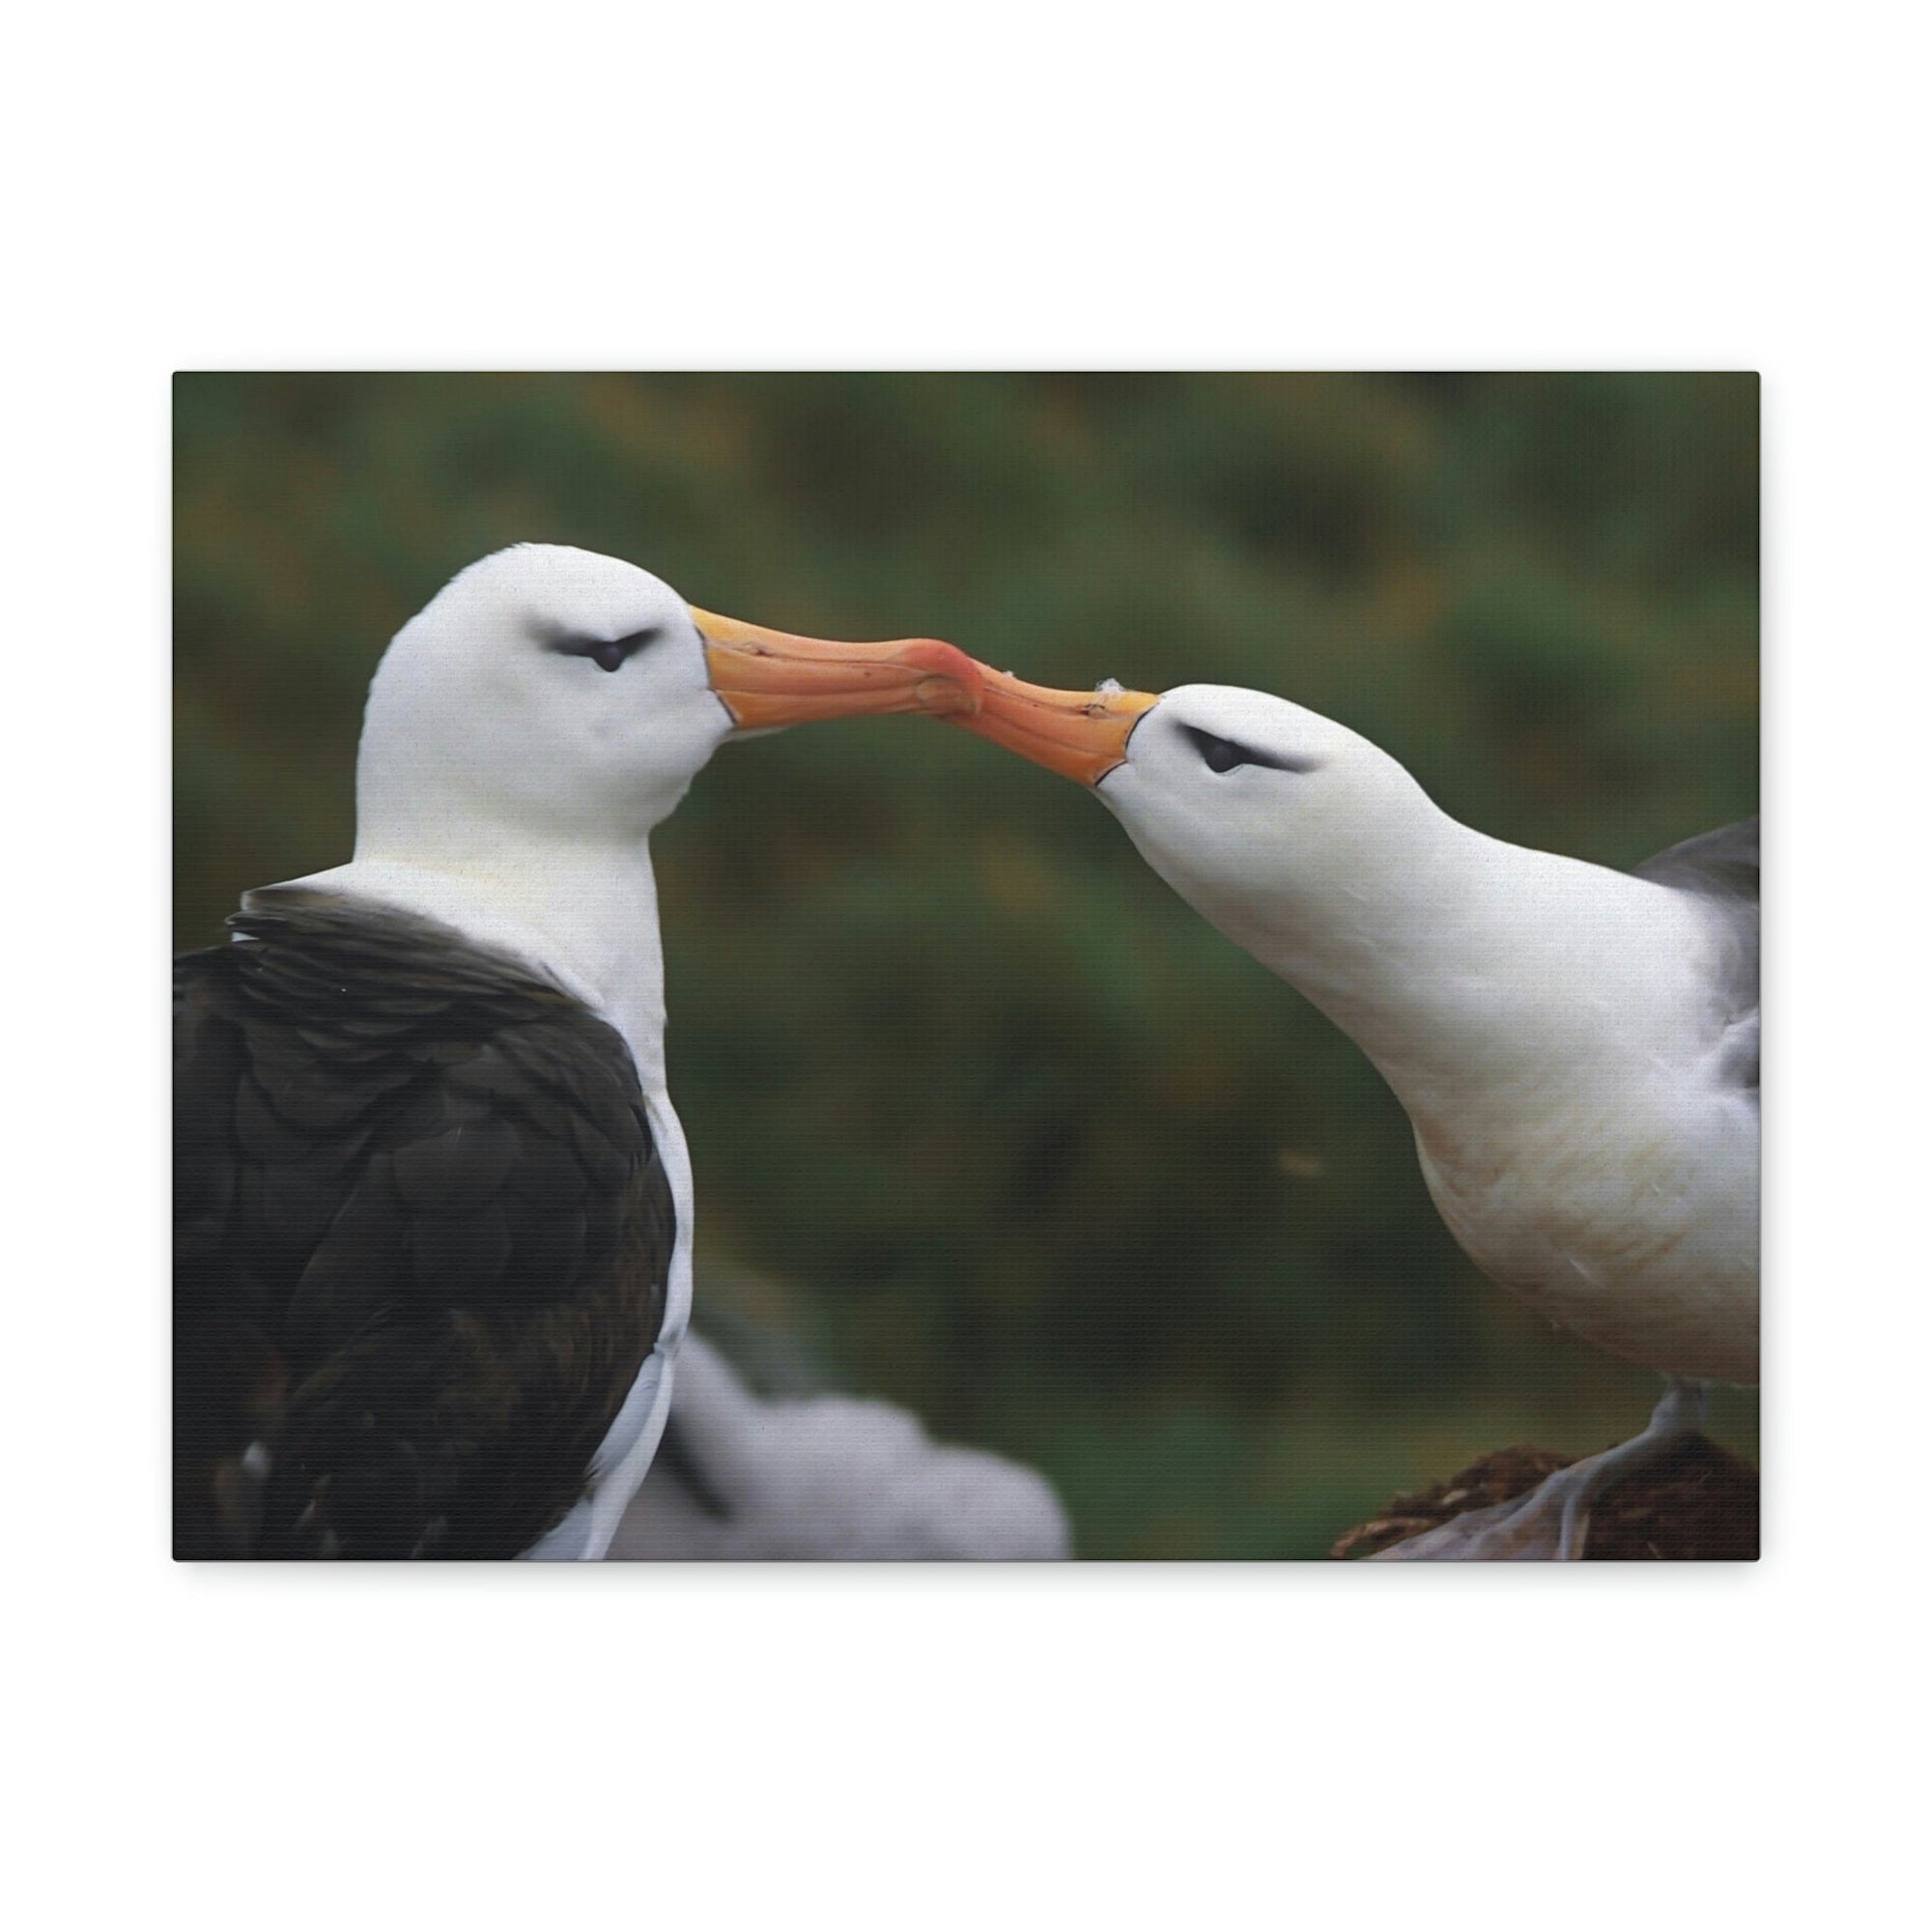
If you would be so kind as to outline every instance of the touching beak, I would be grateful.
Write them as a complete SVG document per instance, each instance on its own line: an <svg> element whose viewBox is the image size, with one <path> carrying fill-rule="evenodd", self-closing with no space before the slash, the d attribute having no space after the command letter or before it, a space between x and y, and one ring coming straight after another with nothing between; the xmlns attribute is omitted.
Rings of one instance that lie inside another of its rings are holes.
<svg viewBox="0 0 1932 1932"><path fill-rule="evenodd" d="M926 638L869 643L834 642L790 635L693 609L691 613L704 641L711 684L741 730L752 730L853 716L915 713L959 717L972 714L980 702L980 668L955 646Z"/></svg>
<svg viewBox="0 0 1932 1932"><path fill-rule="evenodd" d="M987 738L1021 756L1084 784L1095 785L1125 759L1127 741L1139 719L1158 701L1158 695L1106 687L1085 692L1061 691L1033 685L980 664L978 668L982 682L978 711L953 715L949 722Z"/></svg>

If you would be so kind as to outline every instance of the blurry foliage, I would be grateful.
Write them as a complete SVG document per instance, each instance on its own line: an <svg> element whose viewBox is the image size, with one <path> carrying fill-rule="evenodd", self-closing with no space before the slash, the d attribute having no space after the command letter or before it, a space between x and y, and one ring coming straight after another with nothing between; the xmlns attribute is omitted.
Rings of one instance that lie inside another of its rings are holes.
<svg viewBox="0 0 1932 1932"><path fill-rule="evenodd" d="M364 687L386 638L462 564L513 540L567 541L638 560L702 606L823 636L939 635L1041 682L1238 682L1289 695L1386 745L1450 810L1496 835L1617 866L1755 809L1757 749L1757 382L1742 376L1737 375L185 376L177 385L177 944L208 944L242 888L340 862L351 849L354 752ZM672 1081L699 1177L700 1296L757 1279L760 1321L807 1337L839 1379L909 1402L941 1430L1033 1458L1064 1485L1086 1554L1310 1554L1394 1490L1525 1435L1582 1450L1634 1425L1654 1385L1549 1331L1475 1275L1427 1203L1402 1112L1350 1043L1166 892L1092 798L969 737L927 723L853 722L726 750L656 840L670 979ZM1754 1403L1728 1398L1731 1433L1749 1438Z"/></svg>

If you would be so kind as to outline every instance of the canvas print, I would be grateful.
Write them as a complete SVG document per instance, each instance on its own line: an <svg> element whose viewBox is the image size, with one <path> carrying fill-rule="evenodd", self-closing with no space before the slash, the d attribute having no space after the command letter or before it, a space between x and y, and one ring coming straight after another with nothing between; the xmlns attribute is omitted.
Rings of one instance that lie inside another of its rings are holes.
<svg viewBox="0 0 1932 1932"><path fill-rule="evenodd" d="M173 1550L180 1559L1711 1561L1758 1553L1758 383L1747 373L1150 374L181 375L175 393L176 841Z"/></svg>

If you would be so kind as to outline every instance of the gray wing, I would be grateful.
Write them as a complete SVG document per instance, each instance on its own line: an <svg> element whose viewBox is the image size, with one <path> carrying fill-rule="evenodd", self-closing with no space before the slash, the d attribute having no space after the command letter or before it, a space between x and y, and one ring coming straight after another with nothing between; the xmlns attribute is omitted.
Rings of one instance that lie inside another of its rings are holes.
<svg viewBox="0 0 1932 1932"><path fill-rule="evenodd" d="M1634 867L1635 874L1671 887L1719 897L1740 905L1748 904L1751 926L1755 929L1759 892L1760 820L1756 816L1676 843Z"/></svg>
<svg viewBox="0 0 1932 1932"><path fill-rule="evenodd" d="M1676 843L1634 868L1636 875L1699 898L1722 936L1714 993L1724 1024L1718 1070L1720 1081L1757 1097L1759 1082L1760 1012L1759 946L1760 836L1758 816Z"/></svg>

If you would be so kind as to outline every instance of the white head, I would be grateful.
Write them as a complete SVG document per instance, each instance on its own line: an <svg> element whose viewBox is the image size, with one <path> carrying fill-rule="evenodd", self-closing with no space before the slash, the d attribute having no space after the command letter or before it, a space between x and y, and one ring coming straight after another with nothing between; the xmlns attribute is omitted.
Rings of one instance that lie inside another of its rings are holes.
<svg viewBox="0 0 1932 1932"><path fill-rule="evenodd" d="M662 581L629 563L566 546L519 545L468 567L396 635L371 684L358 764L358 857L405 858L489 847L504 835L580 845L635 844L670 813L717 747L735 731L867 712L944 709L976 703L976 674L962 654L930 639L851 646L791 637L696 611Z"/></svg>
<svg viewBox="0 0 1932 1932"><path fill-rule="evenodd" d="M1333 916L1336 900L1380 893L1414 873L1419 843L1441 815L1406 770L1378 747L1331 720L1281 698L1243 689L1197 684L1169 691L1132 728L1122 762L1098 781L1099 798L1119 817L1149 863L1207 917L1245 944Z"/></svg>
<svg viewBox="0 0 1932 1932"><path fill-rule="evenodd" d="M702 640L688 606L663 582L626 562L561 546L521 546L484 558L462 572L395 637L371 685L358 763L358 853L443 843L459 826L478 834L502 821L538 834L620 842L640 838L673 810L692 779L734 726L711 687Z"/></svg>
<svg viewBox="0 0 1932 1932"><path fill-rule="evenodd" d="M1063 693L1031 686L982 667L982 708L953 722L1096 789L1153 869L1212 923L1283 975L1299 980L1309 948L1375 926L1379 909L1407 905L1427 885L1428 861L1440 832L1457 830L1399 762L1350 729L1290 701L1249 690L1212 685L1181 686L1158 696L1107 687L1089 693Z"/></svg>

